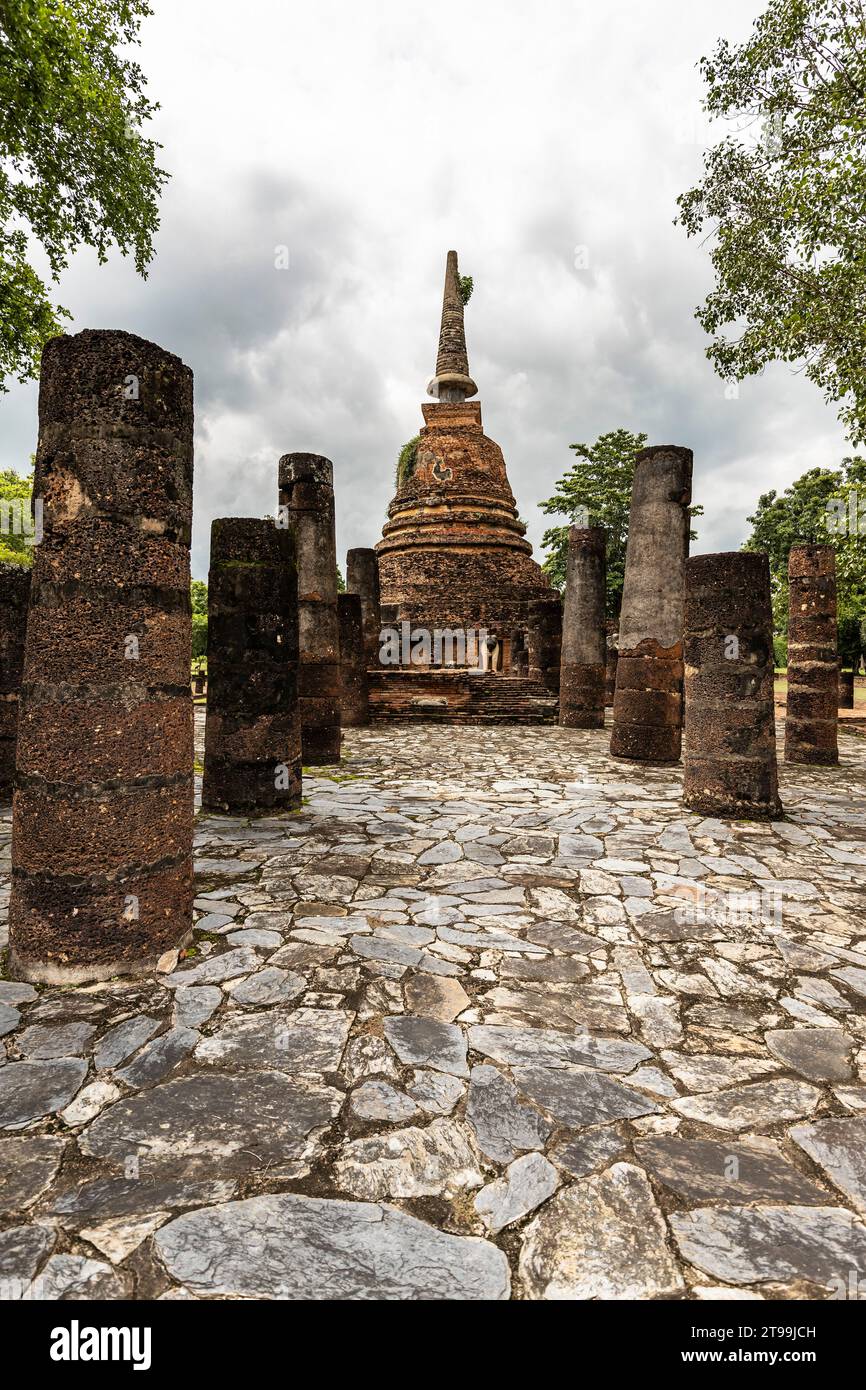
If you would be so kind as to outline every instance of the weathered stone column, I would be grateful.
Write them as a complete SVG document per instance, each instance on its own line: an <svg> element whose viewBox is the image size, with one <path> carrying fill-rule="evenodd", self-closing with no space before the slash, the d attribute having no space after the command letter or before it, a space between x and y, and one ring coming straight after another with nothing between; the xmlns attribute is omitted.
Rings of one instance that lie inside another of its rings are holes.
<svg viewBox="0 0 866 1390"><path fill-rule="evenodd" d="M14 786L19 697L22 675L28 604L31 582L31 568L11 563L1 563L0 568L0 800L11 801Z"/></svg>
<svg viewBox="0 0 866 1390"><path fill-rule="evenodd" d="M785 761L814 764L834 764L838 762L837 728L838 710L837 604L834 548L823 544L805 544L792 547L789 556L789 612Z"/></svg>
<svg viewBox="0 0 866 1390"><path fill-rule="evenodd" d="M681 748L682 716L682 630L684 567L688 551L693 452L686 448L664 445L647 448L637 454L632 494L623 597L620 619L611 755L662 764L679 760Z"/></svg>
<svg viewBox="0 0 866 1390"><path fill-rule="evenodd" d="M347 727L359 727L369 723L369 700L367 670L367 657L364 637L362 601L360 595L353 593L338 594L338 607L340 646L341 692L341 723Z"/></svg>
<svg viewBox="0 0 866 1390"><path fill-rule="evenodd" d="M692 810L705 816L756 819L778 819L783 813L778 791L774 706L773 630L768 555L742 551L698 556L686 562L684 633L685 691L684 802Z"/></svg>
<svg viewBox="0 0 866 1390"><path fill-rule="evenodd" d="M17 976L49 982L77 982L150 971L162 955L190 939L192 918L193 712L190 684L191 625L189 552L193 473L193 380L190 368L155 344L121 331L86 331L49 340L43 352L39 399L39 438L34 489L44 506L43 539L35 553L20 705L13 825L13 879L10 909L11 966Z"/></svg>
<svg viewBox="0 0 866 1390"><path fill-rule="evenodd" d="M839 687L838 708L843 709L854 709L854 704L855 674L854 670L839 670Z"/></svg>
<svg viewBox="0 0 866 1390"><path fill-rule="evenodd" d="M341 698L334 501L332 463L324 457L303 453L283 455L279 463L279 497L281 513L296 532L300 654L299 677L299 699L303 763L313 766L338 762L340 757L340 702Z"/></svg>
<svg viewBox="0 0 866 1390"><path fill-rule="evenodd" d="M530 679L545 685L547 689L559 696L562 631L562 599L558 596L535 600L529 604L528 633L528 674Z"/></svg>
<svg viewBox="0 0 866 1390"><path fill-rule="evenodd" d="M298 615L294 533L268 520L224 518L212 521L208 598L208 689L202 805L205 810L238 814L295 809L301 804L301 754L298 703Z"/></svg>
<svg viewBox="0 0 866 1390"><path fill-rule="evenodd" d="M566 584L563 607L559 715L559 725L581 728L603 728L605 715L604 701L606 660L605 623L606 575L606 534L603 527L580 528L572 525L569 532Z"/></svg>
<svg viewBox="0 0 866 1390"><path fill-rule="evenodd" d="M528 673L528 651L526 647L526 640L524 632L518 629L511 633L510 658L510 674L517 677L525 677Z"/></svg>
<svg viewBox="0 0 866 1390"><path fill-rule="evenodd" d="M356 548L347 552L346 587L347 593L359 595L361 602L362 619L367 667L377 668L379 664L381 619L379 573L376 551L371 548Z"/></svg>
<svg viewBox="0 0 866 1390"><path fill-rule="evenodd" d="M608 621L606 625L606 661L605 684L605 707L612 707L614 702L616 675L618 660L618 634L615 623Z"/></svg>

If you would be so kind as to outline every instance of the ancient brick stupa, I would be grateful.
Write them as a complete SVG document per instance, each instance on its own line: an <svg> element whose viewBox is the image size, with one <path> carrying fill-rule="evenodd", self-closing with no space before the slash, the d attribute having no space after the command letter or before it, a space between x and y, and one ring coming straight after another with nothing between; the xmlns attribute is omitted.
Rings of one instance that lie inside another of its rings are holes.
<svg viewBox="0 0 866 1390"><path fill-rule="evenodd" d="M424 421L412 461L401 473L382 538L377 547L382 601L393 617L430 627L484 628L499 638L502 669L507 671L514 632L527 629L529 603L552 593L519 520L501 449L483 433L480 402L466 399L478 391L469 373L457 253L448 251L436 375L426 388L436 402L422 405Z"/></svg>

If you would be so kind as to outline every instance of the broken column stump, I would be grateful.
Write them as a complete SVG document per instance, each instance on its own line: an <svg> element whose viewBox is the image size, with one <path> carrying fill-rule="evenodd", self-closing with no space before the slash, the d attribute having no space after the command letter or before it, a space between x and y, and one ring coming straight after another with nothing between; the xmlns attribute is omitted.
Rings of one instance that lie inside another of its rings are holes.
<svg viewBox="0 0 866 1390"><path fill-rule="evenodd" d="M678 446L663 445L646 448L637 454L633 485L620 625L610 753L615 756L654 763L676 762L680 758L682 727L682 630L684 567L688 551L693 452Z"/></svg>
<svg viewBox="0 0 866 1390"><path fill-rule="evenodd" d="M22 675L28 604L31 582L31 571L29 567L12 563L1 563L0 568L0 800L10 802L14 786L19 697Z"/></svg>
<svg viewBox="0 0 866 1390"><path fill-rule="evenodd" d="M295 531L298 586L299 640L299 671L298 682L302 753L304 765L324 765L340 761L340 714L341 688L337 602L337 578L333 476L333 466L327 458L311 454L296 453L283 456L279 463L280 524L285 520Z"/></svg>
<svg viewBox="0 0 866 1390"><path fill-rule="evenodd" d="M783 815L778 789L774 702L773 628L768 555L742 551L698 556L687 561L683 642L685 671L684 803L693 811L705 816L776 820Z"/></svg>
<svg viewBox="0 0 866 1390"><path fill-rule="evenodd" d="M18 977L54 983L73 983L151 971L161 957L189 940L192 926L193 714L191 691L190 540L193 468L193 376L179 358L140 338L120 331L87 331L50 340L43 351L34 493L44 504L43 538L35 553L20 704L13 824L13 875L10 914L11 967Z"/></svg>
<svg viewBox="0 0 866 1390"><path fill-rule="evenodd" d="M202 805L205 810L241 814L296 809L301 803L301 754L298 703L298 615L294 533L275 526L272 520L225 518L212 522L208 598L208 689Z"/></svg>
<svg viewBox="0 0 866 1390"><path fill-rule="evenodd" d="M555 695L559 696L562 631L562 599L558 596L534 600L528 606L528 674L530 679L541 683Z"/></svg>
<svg viewBox="0 0 866 1390"><path fill-rule="evenodd" d="M785 728L785 760L791 762L828 765L838 763L837 729L839 677L837 643L837 603L834 547L822 543L792 546L789 556L789 616L786 717Z"/></svg>
<svg viewBox="0 0 866 1390"><path fill-rule="evenodd" d="M347 551L346 582L346 592L360 596L364 639L367 667L377 668L379 664L381 617L378 561L375 548L356 548Z"/></svg>
<svg viewBox="0 0 866 1390"><path fill-rule="evenodd" d="M341 690L341 723L347 727L359 727L369 723L369 703L367 669L367 652L364 638L362 601L360 595L353 593L338 594L338 607L340 646Z"/></svg>
<svg viewBox="0 0 866 1390"><path fill-rule="evenodd" d="M606 534L603 527L580 528L572 525L569 532L566 584L563 607L559 715L560 726L581 728L604 728L605 714L606 635L605 628L606 572Z"/></svg>

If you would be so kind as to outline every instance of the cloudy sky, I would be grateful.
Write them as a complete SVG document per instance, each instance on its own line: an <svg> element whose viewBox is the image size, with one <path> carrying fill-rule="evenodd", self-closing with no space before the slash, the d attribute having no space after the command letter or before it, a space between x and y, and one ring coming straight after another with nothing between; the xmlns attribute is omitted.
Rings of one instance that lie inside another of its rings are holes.
<svg viewBox="0 0 866 1390"><path fill-rule="evenodd" d="M397 452L418 429L425 385L434 368L445 254L453 246L476 288L467 312L467 341L487 433L503 447L518 506L536 546L547 521L536 508L571 461L568 445L622 425L695 450L695 500L706 507L696 551L738 547L759 492L784 486L809 466L836 464L846 450L834 412L804 378L781 365L743 384L731 400L704 357L705 339L692 314L711 284L707 253L673 225L676 195L696 181L707 141L696 62L721 36L744 38L761 8L760 0L678 1L498 0L315 0L153 0L155 14L144 26L141 61L160 107L154 126L171 179L164 195L156 256L147 282L118 256L101 268L91 252L74 258L58 296L74 312L74 327L125 327L177 352L195 371L197 427L193 572L205 577L210 520L221 515L263 515L275 506L277 457L292 449L324 453L336 464L338 552L377 541L391 496ZM25 470L36 437L36 388L31 384L0 398L0 466ZM288 248L288 269L275 267L279 247Z"/></svg>

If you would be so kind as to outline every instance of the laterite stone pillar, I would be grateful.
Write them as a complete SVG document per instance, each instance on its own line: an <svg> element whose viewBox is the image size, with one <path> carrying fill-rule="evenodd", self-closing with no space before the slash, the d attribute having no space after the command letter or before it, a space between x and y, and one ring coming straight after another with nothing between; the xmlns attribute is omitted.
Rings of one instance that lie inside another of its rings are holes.
<svg viewBox="0 0 866 1390"><path fill-rule="evenodd" d="M379 666L381 614L378 561L375 548L356 548L347 551L346 591L360 597L367 667L375 668Z"/></svg>
<svg viewBox="0 0 866 1390"><path fill-rule="evenodd" d="M341 687L341 716L343 725L349 727L363 726L369 723L369 706L366 647L364 638L362 601L360 595L353 593L338 594L338 608L340 643Z"/></svg>
<svg viewBox="0 0 866 1390"><path fill-rule="evenodd" d="M297 566L300 654L299 675L299 701L303 763L322 766L340 761L340 708L341 696L334 499L332 463L324 457L303 453L283 455L279 463L279 498L282 515L295 530Z"/></svg>
<svg viewBox="0 0 866 1390"><path fill-rule="evenodd" d="M637 454L632 493L623 596L620 619L611 755L654 763L676 762L680 758L682 726L682 634L684 567L688 552L693 453L687 448L664 445L645 449Z"/></svg>
<svg viewBox="0 0 866 1390"><path fill-rule="evenodd" d="M839 670L839 685L838 708L843 709L854 709L855 672L851 670Z"/></svg>
<svg viewBox="0 0 866 1390"><path fill-rule="evenodd" d="M542 684L555 695L559 695L562 634L562 599L558 596L532 601L529 606L528 627L528 674L531 679Z"/></svg>
<svg viewBox="0 0 866 1390"><path fill-rule="evenodd" d="M835 551L831 545L805 544L792 547L789 556L789 612L785 760L790 762L816 764L834 764L838 762L837 728L839 679L837 644L837 609Z"/></svg>
<svg viewBox="0 0 866 1390"><path fill-rule="evenodd" d="M212 522L208 598L208 692L202 806L208 810L241 814L296 809L301 803L301 753L298 705L298 615L294 533L267 520L227 518Z"/></svg>
<svg viewBox="0 0 866 1390"><path fill-rule="evenodd" d="M512 633L510 653L510 672L511 676L526 678L528 674L528 665L529 657L525 635L521 629Z"/></svg>
<svg viewBox="0 0 866 1390"><path fill-rule="evenodd" d="M9 802L12 798L15 769L19 697L22 675L28 604L31 582L31 569L12 563L2 563L0 567L0 800Z"/></svg>
<svg viewBox="0 0 866 1390"><path fill-rule="evenodd" d="M684 800L689 809L705 816L776 820L783 814L778 788L774 706L773 630L768 555L742 551L698 556L686 562L684 633L685 689Z"/></svg>
<svg viewBox="0 0 866 1390"><path fill-rule="evenodd" d="M605 715L606 636L605 630L606 566L606 534L603 527L581 528L570 527L563 614L560 683L559 722L562 726L582 728L603 728Z"/></svg>
<svg viewBox="0 0 866 1390"><path fill-rule="evenodd" d="M180 359L148 341L120 331L87 331L50 340L43 351L39 399L39 438L33 494L43 500L43 539L35 553L20 705L13 825L13 878L10 911L11 964L14 974L31 980L72 983L151 971L161 956L189 940L192 925L193 717L191 690L190 538L193 470L193 377Z"/></svg>
<svg viewBox="0 0 866 1390"><path fill-rule="evenodd" d="M605 685L605 707L612 707L614 702L616 675L618 660L618 634L614 623L609 620L606 626L606 662Z"/></svg>

